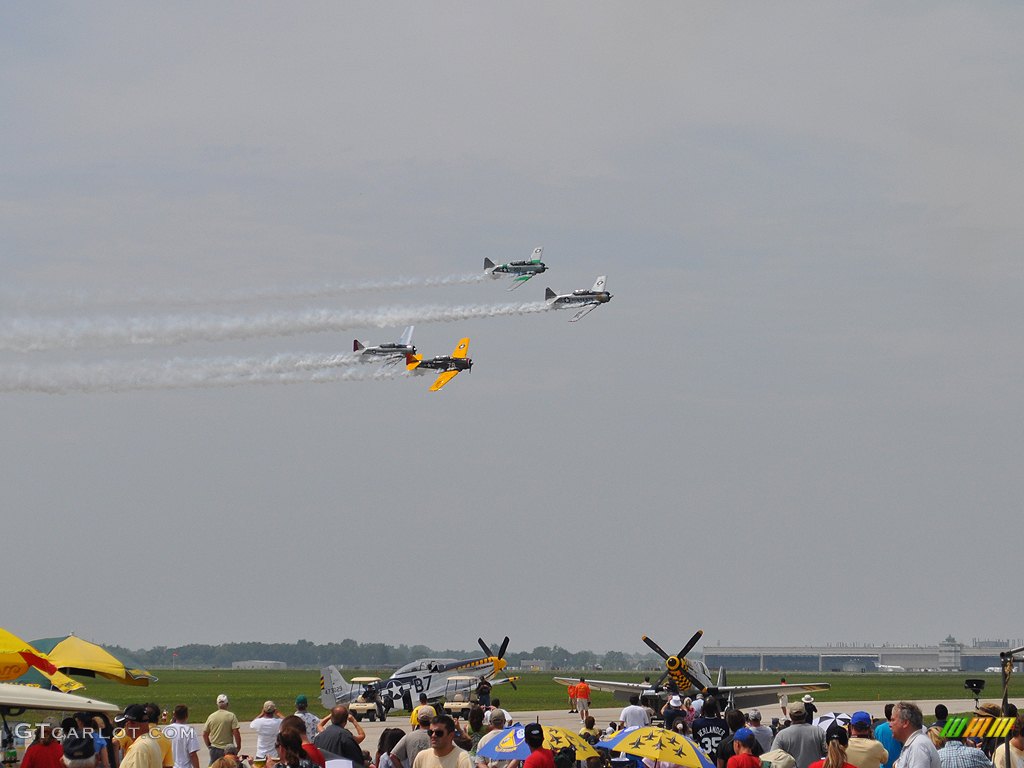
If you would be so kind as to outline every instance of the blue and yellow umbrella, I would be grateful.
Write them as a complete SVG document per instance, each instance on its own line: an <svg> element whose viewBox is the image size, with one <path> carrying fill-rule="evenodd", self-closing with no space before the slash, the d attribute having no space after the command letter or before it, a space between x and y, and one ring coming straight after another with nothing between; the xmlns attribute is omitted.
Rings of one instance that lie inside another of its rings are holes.
<svg viewBox="0 0 1024 768"><path fill-rule="evenodd" d="M687 737L673 731L651 726L623 729L598 742L597 746L612 751L651 759L663 763L669 763L690 768L715 768L715 764L697 744Z"/></svg>
<svg viewBox="0 0 1024 768"><path fill-rule="evenodd" d="M531 749L524 741L524 726L518 725L503 730L477 750L479 756L500 760L524 759L530 755ZM580 760L598 756L598 752L580 736L568 729L552 726L542 726L545 739L542 746L556 752L568 746L576 750L576 758Z"/></svg>

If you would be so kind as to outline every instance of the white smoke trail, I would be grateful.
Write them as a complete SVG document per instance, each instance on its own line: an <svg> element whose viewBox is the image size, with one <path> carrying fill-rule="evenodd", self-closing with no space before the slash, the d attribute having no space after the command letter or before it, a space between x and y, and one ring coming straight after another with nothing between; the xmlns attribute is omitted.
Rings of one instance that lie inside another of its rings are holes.
<svg viewBox="0 0 1024 768"><path fill-rule="evenodd" d="M330 298L352 293L392 291L406 289L471 284L484 281L488 276L480 272L444 276L399 278L338 283L330 282L274 288L238 288L215 292L186 292L138 293L124 292L104 294L93 294L77 291L43 294L22 291L16 292L9 288L0 291L0 304L8 309L46 309L69 308L155 306L178 307L238 304L285 300L309 300Z"/></svg>
<svg viewBox="0 0 1024 768"><path fill-rule="evenodd" d="M550 308L544 301L506 304L378 308L369 310L346 310L322 309L271 312L247 315L217 315L213 314L90 318L58 320L42 320L19 318L2 322L0 329L0 350L24 352L61 348L105 347L128 345L172 345L195 341L219 341L328 332L370 327L382 328L432 322L446 322L489 317L532 314L546 311Z"/></svg>
<svg viewBox="0 0 1024 768"><path fill-rule="evenodd" d="M113 392L136 390L230 387L254 384L276 384L381 379L389 379L405 372L398 366L386 368L375 364L361 365L355 355L308 354L304 355L280 355L268 358L175 359L167 361L108 362L92 364L66 364L43 368L20 366L0 371L0 392L30 392L52 394L66 394L74 392Z"/></svg>

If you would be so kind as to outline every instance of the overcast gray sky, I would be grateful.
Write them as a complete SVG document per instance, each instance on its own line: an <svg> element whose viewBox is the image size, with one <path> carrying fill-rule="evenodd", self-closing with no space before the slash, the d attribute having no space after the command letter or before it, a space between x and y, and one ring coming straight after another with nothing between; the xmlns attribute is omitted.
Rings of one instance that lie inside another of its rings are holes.
<svg viewBox="0 0 1024 768"><path fill-rule="evenodd" d="M28 638L68 632L133 647L244 640L342 639L471 648L477 635L514 645L643 651L643 632L672 649L703 626L707 643L936 642L945 637L1019 637L1019 619L1006 603L1018 559L1024 428L1021 235L1024 192L1024 9L1013 3L119 3L39 3L0 9L0 256L4 277L0 293L0 506L4 511L4 627ZM402 327L338 329L323 317L539 301L547 284L561 292L588 287L604 273L615 299L575 325L557 311L418 324L414 341L426 355L447 354L467 334L475 367L434 395L429 378L277 384L273 370L242 386L161 387L184 368L269 366L350 351L352 339L394 341ZM483 260L524 259L540 244L551 270L510 295L503 281L428 286L425 279L476 274ZM182 344L129 345L116 340L140 316L159 329L181 329ZM156 389L49 393L80 382L156 382ZM318 288L403 278L420 283L408 289L316 292ZM257 329L255 338L211 339L209 328ZM53 349L21 351L44 336Z"/></svg>

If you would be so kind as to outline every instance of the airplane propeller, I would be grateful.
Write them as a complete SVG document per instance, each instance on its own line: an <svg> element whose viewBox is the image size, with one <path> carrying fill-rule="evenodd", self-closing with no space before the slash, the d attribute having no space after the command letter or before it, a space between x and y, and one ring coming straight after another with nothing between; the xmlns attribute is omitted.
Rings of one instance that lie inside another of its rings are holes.
<svg viewBox="0 0 1024 768"><path fill-rule="evenodd" d="M488 657L494 657L500 660L502 660L509 644L510 640L509 636L505 636L497 654L495 654L488 644L481 638L478 638L478 643L481 648ZM514 690L518 690L513 679L509 679L509 683Z"/></svg>
<svg viewBox="0 0 1024 768"><path fill-rule="evenodd" d="M653 640L645 635L641 637L644 642L666 661L666 671L655 684L660 686L669 675L674 678L681 673L693 686L702 692L706 692L706 687L703 681L691 674L686 663L685 657L699 641L703 634L703 630L698 630L675 656L670 656Z"/></svg>

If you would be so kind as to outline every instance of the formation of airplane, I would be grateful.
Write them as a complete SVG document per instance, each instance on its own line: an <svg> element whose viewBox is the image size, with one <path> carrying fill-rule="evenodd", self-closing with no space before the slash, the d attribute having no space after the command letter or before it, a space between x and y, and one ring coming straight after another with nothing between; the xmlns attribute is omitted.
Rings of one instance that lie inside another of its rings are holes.
<svg viewBox="0 0 1024 768"><path fill-rule="evenodd" d="M439 371L429 391L438 391L463 370L471 370L473 362L467 355L469 337L462 338L451 355L424 359L412 343L414 326L407 326L398 341L373 345L365 345L357 339L353 339L353 353L358 353L360 362L380 362L386 367L393 366L404 359L408 373L420 374L428 370ZM577 308L576 313L570 318L570 322L576 322L602 304L609 302L613 296L605 289L606 275L598 277L592 288L588 290L580 289L567 294L556 294L549 286L545 293L545 301L549 309ZM542 260L543 246L534 248L530 259L497 264L488 258L484 258L484 274L493 278L512 276L512 284L508 290L513 290L548 269Z"/></svg>
<svg viewBox="0 0 1024 768"><path fill-rule="evenodd" d="M597 307L610 301L613 296L605 288L606 276L599 276L590 290L579 289L568 294L556 294L550 287L546 289L545 299L550 308L581 307L577 313L569 321L576 322Z"/></svg>
<svg viewBox="0 0 1024 768"><path fill-rule="evenodd" d="M513 290L526 282L536 275L548 270L546 266L541 260L543 247L535 247L532 253L531 259L527 261L515 261L497 265L488 258L484 258L484 273L493 278L497 278L503 275L514 275L513 283L507 290Z"/></svg>
<svg viewBox="0 0 1024 768"><path fill-rule="evenodd" d="M438 391L445 386L448 382L462 371L472 369L472 359L467 357L468 348L470 339L464 336L459 342L450 356L436 356L425 361L422 355L406 354L406 367L408 371L415 373L422 373L424 369L436 370L440 371L429 391Z"/></svg>
<svg viewBox="0 0 1024 768"><path fill-rule="evenodd" d="M384 714L400 703L409 711L422 692L432 704L442 698L450 700L457 694L466 695L478 685L481 678L490 680L492 686L508 683L515 689L515 677L492 679L506 667L504 656L510 640L506 635L497 653L479 637L478 642L485 655L468 659L418 659L398 669L389 679L370 684L374 688L368 691L367 686L346 680L335 665L321 668L321 704L328 710L339 704L347 704L362 696L366 700L380 700Z"/></svg>
<svg viewBox="0 0 1024 768"><path fill-rule="evenodd" d="M405 328L398 342L380 344L375 346L366 346L357 339L353 340L353 352L360 353L361 362L384 361L385 366L392 366L407 355L415 355L417 350L415 346L411 344L414 326L409 326Z"/></svg>
<svg viewBox="0 0 1024 768"><path fill-rule="evenodd" d="M717 679L713 682L710 670L701 660L685 658L702 636L704 630L698 630L677 654L669 655L652 639L644 635L641 640L665 660L665 671L658 680L651 684L644 682L636 683L587 679L591 688L613 693L617 698L627 699L633 695L639 695L643 700L659 704L653 708L660 712L662 702L674 694L693 697L700 693L718 699L723 705L744 708L777 703L781 695L786 694L792 698L795 694L825 690L831 686L827 683L802 683L730 686L726 684L726 673L723 667L719 669ZM567 678L555 677L557 682L567 685L577 682L579 678Z"/></svg>

